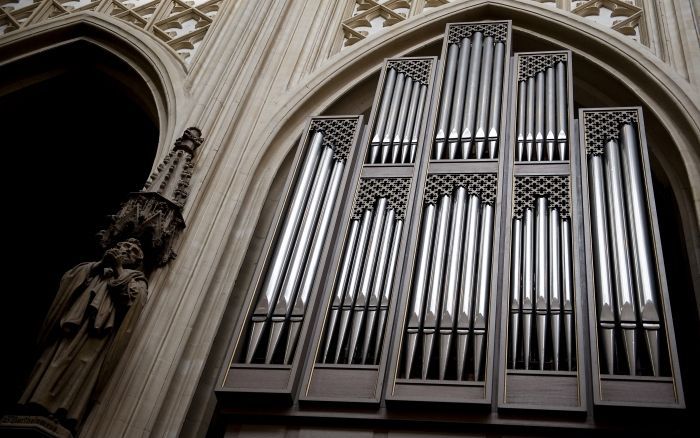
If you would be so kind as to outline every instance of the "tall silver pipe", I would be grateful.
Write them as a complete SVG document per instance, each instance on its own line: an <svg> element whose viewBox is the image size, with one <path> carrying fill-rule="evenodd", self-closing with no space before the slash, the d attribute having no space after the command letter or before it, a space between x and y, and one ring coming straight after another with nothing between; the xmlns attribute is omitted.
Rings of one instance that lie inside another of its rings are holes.
<svg viewBox="0 0 700 438"><path fill-rule="evenodd" d="M536 108L535 115L535 137L536 159L538 161L543 161L544 140L545 126L545 77L544 72L540 71L535 75L535 84L536 88L535 93L535 104Z"/></svg>
<svg viewBox="0 0 700 438"><path fill-rule="evenodd" d="M410 378L410 374L415 354L418 334L422 327L424 305L430 274L429 270L430 266L433 236L434 236L435 212L435 204L428 204L424 207L416 265L415 274L412 289L412 301L409 310L407 327L406 361L405 374L405 378Z"/></svg>
<svg viewBox="0 0 700 438"><path fill-rule="evenodd" d="M558 131L557 136L557 140L559 148L559 156L562 161L568 159L567 143L568 141L567 93L566 74L566 65L562 62L558 62L555 67L556 69L556 102L557 124Z"/></svg>
<svg viewBox="0 0 700 438"><path fill-rule="evenodd" d="M608 374L614 374L614 343L615 311L613 297L613 282L611 260L608 244L608 218L606 200L606 194L603 158L599 155L590 155L588 159L589 183L591 206L593 254L596 300L597 306L597 316Z"/></svg>
<svg viewBox="0 0 700 438"><path fill-rule="evenodd" d="M347 333L347 329L352 309L360 280L360 276L364 265L364 259L368 244L368 240L372 217L372 211L364 210L360 225L360 232L357 241L357 247L353 261L347 288L343 301L340 317L340 321L334 363L338 363L340 358Z"/></svg>
<svg viewBox="0 0 700 438"><path fill-rule="evenodd" d="M406 129L407 116L411 99L413 84L414 84L410 77L406 77L402 94L402 97L397 118L397 123L392 144L392 150L390 163L400 163L401 149L401 144L405 129Z"/></svg>
<svg viewBox="0 0 700 438"><path fill-rule="evenodd" d="M388 112L386 127L381 145L381 150L380 163L389 163L391 156L391 145L397 123L398 114L404 88L404 84L406 77L404 73L398 73L394 86L394 90L392 94L391 104Z"/></svg>
<svg viewBox="0 0 700 438"><path fill-rule="evenodd" d="M368 302L374 276L386 219L386 198L381 197L377 200L375 208L366 259L364 263L362 277L359 289L353 308L352 326L349 340L348 363L352 363L355 353Z"/></svg>
<svg viewBox="0 0 700 438"><path fill-rule="evenodd" d="M309 252L315 230L322 211L322 202L329 183L329 179L333 164L333 150L329 147L325 147L319 165L319 170L315 177L308 203L306 207L307 211L302 221L282 287L271 316L272 324L265 363L270 363L279 342L282 329L287 315L293 303L294 296L298 289Z"/></svg>
<svg viewBox="0 0 700 438"><path fill-rule="evenodd" d="M296 244L293 248L287 271L285 275L281 290L272 313L273 320L277 317L283 320L293 301L298 288L316 227L318 219L321 214L325 191L328 186L333 164L333 150L329 147L324 147L319 164L318 172L315 176L309 200L306 206L306 213L302 221L296 240Z"/></svg>
<svg viewBox="0 0 700 438"><path fill-rule="evenodd" d="M269 268L255 309L252 318L251 336L246 354L246 363L251 363L254 354L258 347L264 326L273 308L291 253L292 246L305 210L305 205L311 191L311 182L316 172L321 154L323 136L321 132L316 132L312 137L298 180L295 186L288 212Z"/></svg>
<svg viewBox="0 0 700 438"><path fill-rule="evenodd" d="M422 374L423 379L427 378L428 369L433 347L434 335L438 327L438 319L440 308L440 303L444 274L451 204L449 195L444 195L439 198L438 211L437 226L433 259L428 295L425 308L423 328L424 348Z"/></svg>
<svg viewBox="0 0 700 438"><path fill-rule="evenodd" d="M527 82L524 80L518 82L517 88L518 92L517 111L517 138L516 161L523 161L525 145L527 98L526 96L527 92Z"/></svg>
<svg viewBox="0 0 700 438"><path fill-rule="evenodd" d="M389 255L388 266L386 273L386 283L383 289L380 304L378 310L379 319L377 325L377 334L376 341L374 345L374 363L379 363L379 350L384 334L384 329L392 291L398 259L398 255L401 239L403 221L399 219L395 221L394 233L393 233L391 250Z"/></svg>
<svg viewBox="0 0 700 438"><path fill-rule="evenodd" d="M544 367L545 357L547 322L548 301L549 293L548 274L549 270L548 263L548 204L547 199L543 197L537 198L536 219L536 245L535 249L536 259L536 280L535 284L536 298L535 302L536 316L536 326L538 346L539 362L539 367L542 371Z"/></svg>
<svg viewBox="0 0 700 438"><path fill-rule="evenodd" d="M418 140L420 134L420 130L422 125L423 113L425 107L427 92L428 88L427 85L421 85L420 96L419 102L416 115L416 121L414 125L411 141L410 151L409 158L409 163L415 162Z"/></svg>
<svg viewBox="0 0 700 438"><path fill-rule="evenodd" d="M523 275L522 308L523 340L523 352L525 369L529 369L530 359L532 323L532 316L534 312L534 236L535 238L533 211L531 208L527 208L524 213L523 226L524 230L523 247Z"/></svg>
<svg viewBox="0 0 700 438"><path fill-rule="evenodd" d="M562 305L564 317L564 330L567 365L570 372L573 368L572 358L573 346L573 321L573 301L574 297L573 290L573 265L572 259L573 255L572 248L572 240L570 219L562 219L561 224L562 275Z"/></svg>
<svg viewBox="0 0 700 438"><path fill-rule="evenodd" d="M623 333L627 362L631 375L636 375L636 339L635 332L637 316L634 300L634 287L631 261L627 246L628 236L625 214L624 183L621 164L619 146L615 140L610 140L605 147L606 182L608 207L611 228L610 232L613 258L615 285L617 296L618 316Z"/></svg>
<svg viewBox="0 0 700 438"><path fill-rule="evenodd" d="M491 84L493 67L493 38L489 36L484 39L482 60L481 65L482 66L479 84L475 140L476 144L476 159L484 158L488 125L488 119L490 107Z"/></svg>
<svg viewBox="0 0 700 438"><path fill-rule="evenodd" d="M459 289L460 267L463 239L464 217L466 202L466 189L458 186L453 195L453 205L450 232L450 238L447 256L447 265L440 321L440 343L439 380L444 379L455 320L455 314Z"/></svg>
<svg viewBox="0 0 700 438"><path fill-rule="evenodd" d="M392 68L388 69L384 86L383 93L379 107L379 111L375 125L375 131L371 143L369 162L370 164L379 162L381 143L384 136L384 132L386 127L387 119L394 89L394 84L396 80L396 70Z"/></svg>
<svg viewBox="0 0 700 438"><path fill-rule="evenodd" d="M525 161L533 161L533 152L535 137L535 77L528 77L526 83L527 88L526 99L526 126L525 149Z"/></svg>
<svg viewBox="0 0 700 438"><path fill-rule="evenodd" d="M477 108L477 93L479 89L479 83L481 67L482 49L482 42L483 36L481 32L475 32L472 36L472 46L470 56L469 70L465 102L465 109L463 114L461 139L462 145L462 158L466 159L470 157L473 138L475 133L474 129L475 119Z"/></svg>
<svg viewBox="0 0 700 438"><path fill-rule="evenodd" d="M416 116L420 94L421 87L420 82L416 81L413 85L409 107L408 111L406 124L401 145L401 154L400 163L410 163L409 158L411 141L411 137L417 123Z"/></svg>
<svg viewBox="0 0 700 438"><path fill-rule="evenodd" d="M552 161L555 160L556 127L556 91L555 72L554 68L551 67L546 69L545 82L545 91L546 99L545 111L546 115L545 120L545 128L546 156L548 161Z"/></svg>
<svg viewBox="0 0 700 438"><path fill-rule="evenodd" d="M519 338L520 307L522 290L522 253L523 241L522 219L514 217L513 222L512 241L511 246L512 250L511 261L511 285L510 308L510 325L508 335L510 343L509 358L509 368L515 370L518 350Z"/></svg>
<svg viewBox="0 0 700 438"><path fill-rule="evenodd" d="M377 260L375 273L366 313L364 334L362 348L362 364L367 363L367 356L372 338L379 304L384 286L387 280L386 275L389 259L389 254L392 244L395 219L395 213L393 209L389 209L386 213L384 221L384 228L382 232L379 253Z"/></svg>
<svg viewBox="0 0 700 438"><path fill-rule="evenodd" d="M438 125L435 140L434 158L439 160L443 159L445 142L448 134L451 104L452 103L454 86L458 60L459 48L457 44L451 44L448 48L440 106L438 116Z"/></svg>
<svg viewBox="0 0 700 438"><path fill-rule="evenodd" d="M326 330L326 336L322 358L322 362L327 362L332 340L334 335L338 314L343 301L343 297L349 279L357 241L360 225L360 220L353 219L350 225L350 229L347 240L344 247L344 251L337 282L335 286L328 323Z"/></svg>
<svg viewBox="0 0 700 438"><path fill-rule="evenodd" d="M289 319L289 333L284 355L284 363L289 364L294 350L306 310L307 305L321 257L321 253L324 246L341 183L344 169L344 160L335 160L328 188L323 204L323 209L315 235L299 289Z"/></svg>
<svg viewBox="0 0 700 438"><path fill-rule="evenodd" d="M480 217L479 213L480 209L480 200L478 196L470 194L467 212L466 234L465 238L464 259L462 266L459 311L457 319L457 346L458 350L457 359L457 380L463 379L469 336L471 329L471 322L473 310L473 303L477 281L476 274L477 264L478 238Z"/></svg>
<svg viewBox="0 0 700 438"><path fill-rule="evenodd" d="M659 376L659 341L660 317L657 300L658 292L655 276L656 268L649 227L641 164L635 126L626 123L621 129L621 142L623 170L625 178L627 212L630 228L634 269L636 280L638 305L654 375Z"/></svg>
<svg viewBox="0 0 700 438"><path fill-rule="evenodd" d="M458 153L461 129L461 123L464 109L464 105L469 64L470 48L471 50L469 38L463 38L461 44L457 66L456 79L452 102L452 109L450 119L448 139L448 159L456 159Z"/></svg>
<svg viewBox="0 0 700 438"><path fill-rule="evenodd" d="M473 329L474 333L474 377L476 381L480 380L484 354L484 346L488 322L488 308L490 277L492 262L494 207L490 204L484 203L482 209L482 223L480 233L480 238L479 261L475 302Z"/></svg>
<svg viewBox="0 0 700 438"><path fill-rule="evenodd" d="M500 121L503 81L505 54L505 44L502 42L497 42L495 46L492 84L490 101L488 137L489 145L489 158L494 159L497 157L498 149Z"/></svg>
<svg viewBox="0 0 700 438"><path fill-rule="evenodd" d="M555 207L549 211L549 283L550 293L549 298L550 322L552 341L552 352L555 371L559 371L560 363L560 345L562 298L561 271L561 232L559 209Z"/></svg>

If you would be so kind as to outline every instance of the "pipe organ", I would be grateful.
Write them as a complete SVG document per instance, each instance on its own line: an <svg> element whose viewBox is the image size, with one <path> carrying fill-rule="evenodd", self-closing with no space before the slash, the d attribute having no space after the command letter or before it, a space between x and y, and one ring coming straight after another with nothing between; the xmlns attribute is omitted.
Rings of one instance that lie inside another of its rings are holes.
<svg viewBox="0 0 700 438"><path fill-rule="evenodd" d="M533 409L580 417L598 406L684 406L641 110L637 108L582 109L574 120L572 53L566 50L512 53L510 21L447 24L440 57L395 57L384 62L367 126L361 116L311 117L297 149L290 177L257 268L222 374L218 396L308 406L361 406L365 413L382 406L392 410L414 405L479 405L507 413Z"/></svg>

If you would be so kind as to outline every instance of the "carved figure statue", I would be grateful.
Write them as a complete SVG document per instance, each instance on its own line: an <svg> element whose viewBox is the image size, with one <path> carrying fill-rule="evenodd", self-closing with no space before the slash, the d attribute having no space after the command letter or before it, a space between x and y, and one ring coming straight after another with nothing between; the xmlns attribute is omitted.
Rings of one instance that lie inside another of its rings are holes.
<svg viewBox="0 0 700 438"><path fill-rule="evenodd" d="M79 264L65 273L42 329L39 341L43 351L32 373L30 381L19 403L32 408L40 406L43 413L53 417L67 427L73 429L81 422L91 401L109 376L126 346L147 298L147 281L142 271L143 253L138 240L128 239L105 251L101 260Z"/></svg>

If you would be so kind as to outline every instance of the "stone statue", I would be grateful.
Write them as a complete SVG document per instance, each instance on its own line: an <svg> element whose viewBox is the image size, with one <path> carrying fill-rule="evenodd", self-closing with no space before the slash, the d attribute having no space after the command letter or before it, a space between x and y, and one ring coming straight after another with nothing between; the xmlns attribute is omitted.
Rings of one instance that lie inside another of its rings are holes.
<svg viewBox="0 0 700 438"><path fill-rule="evenodd" d="M118 243L106 251L100 261L79 264L65 273L42 329L39 341L43 351L32 373L30 381L19 403L30 409L38 408L43 415L48 415L73 431L82 420L92 399L106 381L126 346L147 298L147 281L142 271L143 253L138 240L132 238Z"/></svg>

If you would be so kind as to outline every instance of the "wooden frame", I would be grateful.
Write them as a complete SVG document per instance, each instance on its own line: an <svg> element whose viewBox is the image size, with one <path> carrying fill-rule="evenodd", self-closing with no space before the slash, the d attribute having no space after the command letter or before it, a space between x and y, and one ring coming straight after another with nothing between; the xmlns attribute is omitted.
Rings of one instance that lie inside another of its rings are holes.
<svg viewBox="0 0 700 438"><path fill-rule="evenodd" d="M501 291L500 366L498 409L584 412L587 410L584 360L583 317L584 313L582 296L585 286L582 273L585 265L579 245L581 224L578 196L577 154L575 150L578 146L573 115L573 81L571 52L564 50L538 52L519 52L515 54L511 82L509 149L508 163L512 163L509 184L506 188L507 212L502 219L508 227L503 244L503 282ZM574 302L574 328L576 371L525 370L508 368L510 337L511 256L513 214L516 208L515 187L516 179L528 176L568 176L571 219ZM567 120L569 124L569 159L554 161L516 161L515 151L516 139L516 120L519 67L521 58L533 55L549 55L566 55L567 95Z"/></svg>
<svg viewBox="0 0 700 438"><path fill-rule="evenodd" d="M478 31L482 25L507 25L505 41L505 57L501 100L503 108L507 108L509 89L509 80L511 45L511 22L507 20L496 21L453 23L447 24L442 48L440 74L435 86L441 91L434 93L430 125L427 131L429 135L425 140L428 148L424 154L418 179L420 193L416 193L412 224L412 232L408 240L405 273L401 282L401 290L396 329L398 331L392 348L387 387L385 397L389 406L431 403L468 404L486 406L490 405L493 380L491 374L495 368L494 348L495 344L498 283L499 279L501 227L499 219L502 215L501 186L504 177L507 146L506 128L508 121L506 110L502 110L499 129L501 134L498 159L467 159L444 161L435 161L431 159L437 125L438 111L446 62L450 31L459 27L472 26ZM422 222L424 192L429 175L444 174L479 174L488 173L496 174L497 182L495 207L492 261L487 338L483 381L475 381L402 379L398 378L403 352L404 336L407 313L411 294L411 287L419 238L419 228Z"/></svg>
<svg viewBox="0 0 700 438"><path fill-rule="evenodd" d="M276 210L272 233L266 239L264 249L254 275L255 280L250 289L244 302L227 355L227 365L222 369L216 391L218 396L234 401L239 400L251 401L258 400L287 404L291 404L298 384L297 377L308 342L307 334L315 315L318 290L327 271L327 256L332 246L333 236L337 234L337 219L348 200L348 182L356 180L360 170L360 162L357 145L362 127L363 116L323 116L309 118L295 155L291 170L292 174L284 186L284 195ZM315 276L297 346L291 364L276 365L255 363L249 364L237 362L244 344L243 338L247 332L251 315L261 289L261 284L268 269L274 245L278 238L285 213L289 207L291 190L300 173L300 163L308 147L314 123L345 123L353 125L352 133L344 146L349 149L344 175L341 184L342 196L332 216L328 236L324 244L318 271Z"/></svg>
<svg viewBox="0 0 700 438"><path fill-rule="evenodd" d="M657 272L657 283L662 314L662 328L665 338L670 376L636 376L605 374L601 372L598 340L596 296L593 263L588 263L586 272L587 278L589 333L594 402L598 407L657 407L683 409L685 405L670 305L668 288L659 230L643 116L641 107L617 107L613 108L579 108L580 134L580 166L582 178L582 192L585 232L585 249L587 261L593 258L589 180L587 159L586 128L583 124L588 113L598 113L633 112L637 119L637 135L640 151L643 182L645 186L648 216Z"/></svg>
<svg viewBox="0 0 700 438"><path fill-rule="evenodd" d="M359 149L358 154L363 163L370 147L371 138L379 111L379 102L385 90L386 75L391 64L429 61L429 70L426 96L420 124L421 128L413 164L363 164L360 177L354 186L352 202L346 204L338 238L339 243L334 249L329 263L333 270L329 270L324 286L324 292L316 326L311 335L311 349L304 372L303 385L299 399L301 403L308 404L323 402L329 402L376 405L380 403L387 362L387 353L390 347L396 303L400 298L397 294L401 291L399 287L405 255L406 241L412 230L411 213L414 202L416 181L425 147L425 127L430 114L437 57L404 57L392 59L386 59L383 66L363 147ZM381 360L375 365L343 364L329 364L321 363L317 360L323 339L340 261L344 248L355 199L359 196L360 187L364 182L376 178L401 178L410 180L410 187L406 201L406 210L393 285L380 354Z"/></svg>

